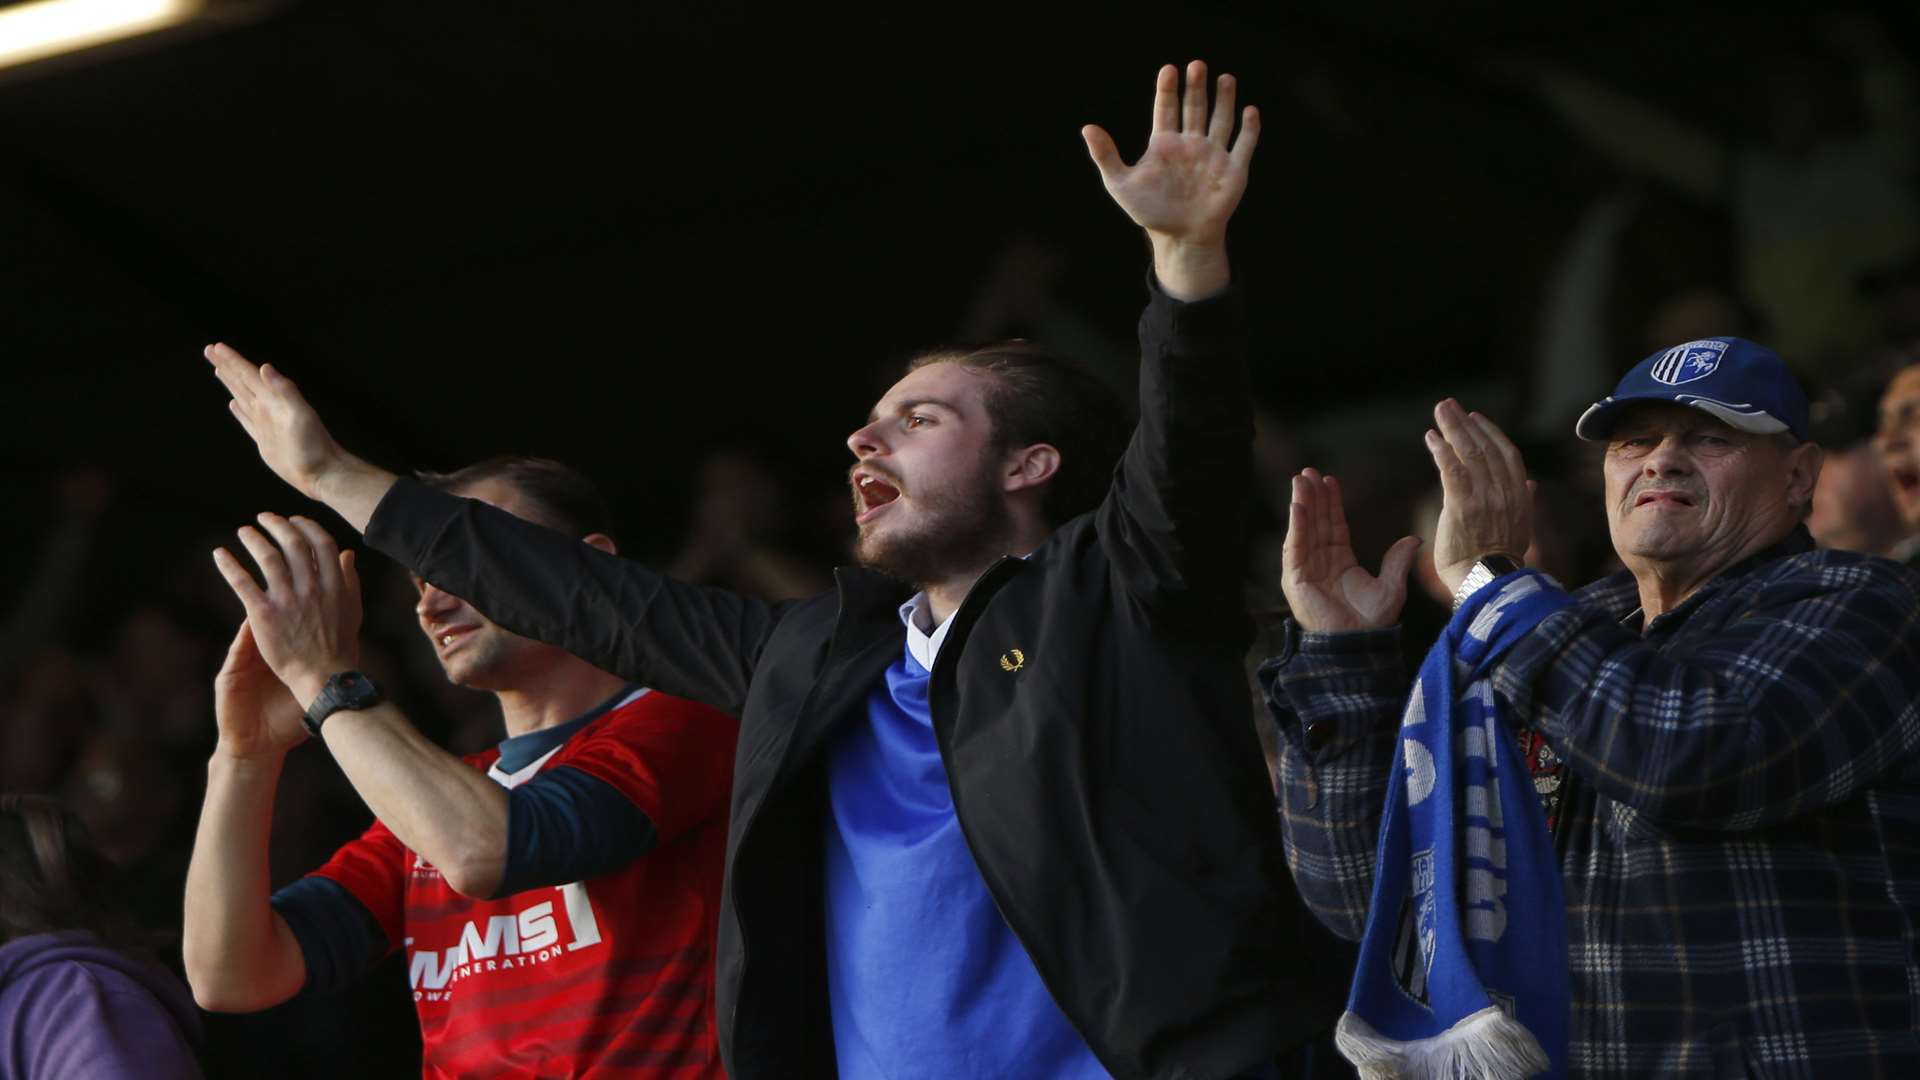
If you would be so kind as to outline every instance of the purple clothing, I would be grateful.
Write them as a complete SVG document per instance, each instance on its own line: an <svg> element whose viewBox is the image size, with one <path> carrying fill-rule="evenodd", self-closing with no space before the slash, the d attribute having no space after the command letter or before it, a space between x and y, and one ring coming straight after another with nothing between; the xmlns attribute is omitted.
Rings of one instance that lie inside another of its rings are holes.
<svg viewBox="0 0 1920 1080"><path fill-rule="evenodd" d="M192 1048L202 1032L200 1016L185 986L159 965L110 947L86 931L61 931L18 938L0 947L0 1080L78 1077L105 1079L135 1077L169 1080L202 1076Z"/></svg>

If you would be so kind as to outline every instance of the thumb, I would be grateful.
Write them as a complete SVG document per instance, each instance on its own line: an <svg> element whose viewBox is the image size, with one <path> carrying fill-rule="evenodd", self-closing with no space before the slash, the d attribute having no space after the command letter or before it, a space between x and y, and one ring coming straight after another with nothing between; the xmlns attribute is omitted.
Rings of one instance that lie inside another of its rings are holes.
<svg viewBox="0 0 1920 1080"><path fill-rule="evenodd" d="M248 662L252 656L257 655L257 647L253 639L249 621L243 618L231 643L223 669L232 670Z"/></svg>
<svg viewBox="0 0 1920 1080"><path fill-rule="evenodd" d="M1388 551L1383 559L1379 576L1379 580L1404 588L1415 557L1421 545L1420 538L1413 536L1407 536L1396 542Z"/></svg>
<svg viewBox="0 0 1920 1080"><path fill-rule="evenodd" d="M338 552L338 559L342 580L347 592L357 600L360 593L360 583L357 576L355 552L350 549L344 549Z"/></svg>
<svg viewBox="0 0 1920 1080"><path fill-rule="evenodd" d="M1113 182L1126 167L1111 136L1101 126L1089 124L1083 127L1081 133L1086 144L1090 157L1106 181Z"/></svg>

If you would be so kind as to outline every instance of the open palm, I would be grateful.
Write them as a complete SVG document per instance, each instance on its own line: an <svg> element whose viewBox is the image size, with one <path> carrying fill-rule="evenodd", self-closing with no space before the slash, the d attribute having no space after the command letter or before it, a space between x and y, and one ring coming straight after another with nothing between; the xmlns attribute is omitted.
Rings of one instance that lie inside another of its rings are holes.
<svg viewBox="0 0 1920 1080"><path fill-rule="evenodd" d="M1288 530L1283 548L1282 587L1295 621L1309 632L1337 633L1382 628L1395 624L1404 605L1408 573L1419 542L1411 536L1399 540L1386 554L1378 576L1366 572L1354 555L1338 482L1309 468L1293 480Z"/></svg>
<svg viewBox="0 0 1920 1080"><path fill-rule="evenodd" d="M1195 60L1187 68L1183 103L1178 69L1169 64L1159 71L1154 100L1152 129L1146 151L1132 167L1124 163L1109 133L1094 124L1083 129L1083 136L1108 192L1134 222L1151 233L1207 243L1224 237L1226 225L1245 191L1250 162L1259 132L1258 111L1250 107L1242 113L1239 139L1234 139L1236 83L1232 75L1219 76L1214 106L1209 113L1206 64Z"/></svg>

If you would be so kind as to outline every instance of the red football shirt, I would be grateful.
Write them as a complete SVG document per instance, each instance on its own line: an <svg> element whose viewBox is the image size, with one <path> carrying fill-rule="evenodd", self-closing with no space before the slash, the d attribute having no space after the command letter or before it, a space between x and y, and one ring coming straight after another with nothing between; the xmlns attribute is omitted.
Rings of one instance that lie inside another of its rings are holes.
<svg viewBox="0 0 1920 1080"><path fill-rule="evenodd" d="M645 814L656 830L655 848L618 870L590 880L483 901L462 896L378 821L315 872L339 883L370 911L390 942L403 944L423 1036L423 1074L430 1077L536 1076L546 1077L621 1076L723 1078L713 1019L713 959L737 721L683 699L642 691L587 724L548 754L510 775L495 768L497 749L464 759L510 788L556 765L579 769L613 786Z"/></svg>

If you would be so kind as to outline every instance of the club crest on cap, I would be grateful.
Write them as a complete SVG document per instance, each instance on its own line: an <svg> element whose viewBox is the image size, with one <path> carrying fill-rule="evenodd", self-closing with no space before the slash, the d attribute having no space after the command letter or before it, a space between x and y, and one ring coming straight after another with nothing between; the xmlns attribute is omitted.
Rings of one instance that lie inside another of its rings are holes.
<svg viewBox="0 0 1920 1080"><path fill-rule="evenodd" d="M1708 339L1689 342L1667 350L1650 368L1649 373L1657 382L1667 385L1679 385L1697 380L1713 374L1731 343L1723 340Z"/></svg>

